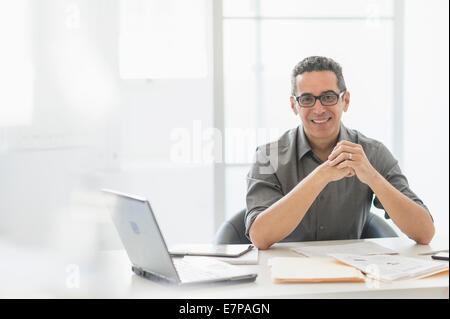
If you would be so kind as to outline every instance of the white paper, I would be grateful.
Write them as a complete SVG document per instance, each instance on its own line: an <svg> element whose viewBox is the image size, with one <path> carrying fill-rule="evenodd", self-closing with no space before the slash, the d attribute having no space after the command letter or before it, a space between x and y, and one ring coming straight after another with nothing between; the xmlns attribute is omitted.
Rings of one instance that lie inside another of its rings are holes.
<svg viewBox="0 0 450 319"><path fill-rule="evenodd" d="M448 262L442 262L430 260L400 256L384 255L378 255L366 256L350 254L340 254L337 253L329 255L346 264L357 268L365 273L370 277L380 280L389 281L418 278L433 274L441 271L448 270Z"/></svg>
<svg viewBox="0 0 450 319"><path fill-rule="evenodd" d="M394 254L398 254L395 251L372 242L366 241L361 242L351 243L345 243L333 245L315 245L315 244L293 248L294 251L308 257L324 257L330 254L339 253L344 254L367 255Z"/></svg>

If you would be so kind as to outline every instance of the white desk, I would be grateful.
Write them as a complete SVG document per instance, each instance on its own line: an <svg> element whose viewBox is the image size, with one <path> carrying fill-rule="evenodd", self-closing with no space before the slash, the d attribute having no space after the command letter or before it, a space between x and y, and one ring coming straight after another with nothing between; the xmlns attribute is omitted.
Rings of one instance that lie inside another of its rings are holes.
<svg viewBox="0 0 450 319"><path fill-rule="evenodd" d="M99 252L81 262L71 261L76 268L68 266L68 260L48 261L51 255L42 257L44 261L35 260L38 254L34 254L36 269L21 275L22 268L15 268L14 273L5 274L5 263L0 278L4 284L0 288L0 297L102 298L219 298L223 299L232 298L449 298L449 274L440 275L425 279L402 281L391 283L373 282L369 285L365 283L326 283L304 284L276 284L272 282L267 262L269 258L279 256L299 256L289 248L309 244L308 243L282 243L274 245L268 250L259 252L259 265L240 265L259 274L255 282L242 284L188 287L178 287L159 284L136 276L131 271L131 265L124 250ZM386 238L369 240L398 251L402 255L420 258L430 258L430 256L419 256L420 253L449 248L448 236L435 238L430 245L418 245L406 238ZM335 243L334 241L320 243ZM77 271L74 276L73 269ZM10 270L16 266L10 266Z"/></svg>

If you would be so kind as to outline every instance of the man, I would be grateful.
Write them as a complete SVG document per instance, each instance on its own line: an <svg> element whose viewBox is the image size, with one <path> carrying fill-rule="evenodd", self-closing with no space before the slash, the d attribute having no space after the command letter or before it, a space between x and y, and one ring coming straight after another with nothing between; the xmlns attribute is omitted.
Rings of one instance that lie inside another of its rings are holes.
<svg viewBox="0 0 450 319"><path fill-rule="evenodd" d="M375 194L374 204L377 208L384 209L386 218L391 218L401 231L420 244L428 244L434 236L434 227L432 218L423 202L410 190L406 177L402 173L395 159L390 152L382 143L366 137L357 131L345 127L341 122L342 113L349 109L350 95L346 88L340 65L330 58L314 56L305 59L296 65L292 74L292 95L290 99L291 107L295 115L299 115L302 125L288 131L277 141L257 148L256 153L256 160L248 174L247 211L245 216L246 234L256 247L264 250L280 240L291 241L330 240L359 238L369 213L373 198Z"/></svg>

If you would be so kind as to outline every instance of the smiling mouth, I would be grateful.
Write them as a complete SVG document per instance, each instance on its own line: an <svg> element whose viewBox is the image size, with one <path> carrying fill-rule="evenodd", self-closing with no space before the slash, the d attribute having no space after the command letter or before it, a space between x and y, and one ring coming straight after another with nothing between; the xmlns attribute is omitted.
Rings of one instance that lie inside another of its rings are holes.
<svg viewBox="0 0 450 319"><path fill-rule="evenodd" d="M318 124L323 124L329 121L330 119L331 121L331 117L326 119L320 120L311 120L313 123Z"/></svg>

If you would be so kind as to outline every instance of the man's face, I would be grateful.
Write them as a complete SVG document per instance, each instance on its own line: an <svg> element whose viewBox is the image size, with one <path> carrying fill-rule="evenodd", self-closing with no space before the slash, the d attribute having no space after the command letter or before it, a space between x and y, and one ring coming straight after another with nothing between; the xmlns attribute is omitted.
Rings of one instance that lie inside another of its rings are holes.
<svg viewBox="0 0 450 319"><path fill-rule="evenodd" d="M291 96L291 106L295 114L299 114L303 125L306 136L310 139L317 141L328 141L338 136L342 113L347 111L349 103L349 94L347 91L343 97L339 99L336 105L332 106L323 106L318 98L314 106L309 108L301 107ZM309 93L315 96L319 96L326 92L332 91L340 95L341 91L338 89L336 75L331 71L315 71L302 73L296 77L296 96Z"/></svg>

